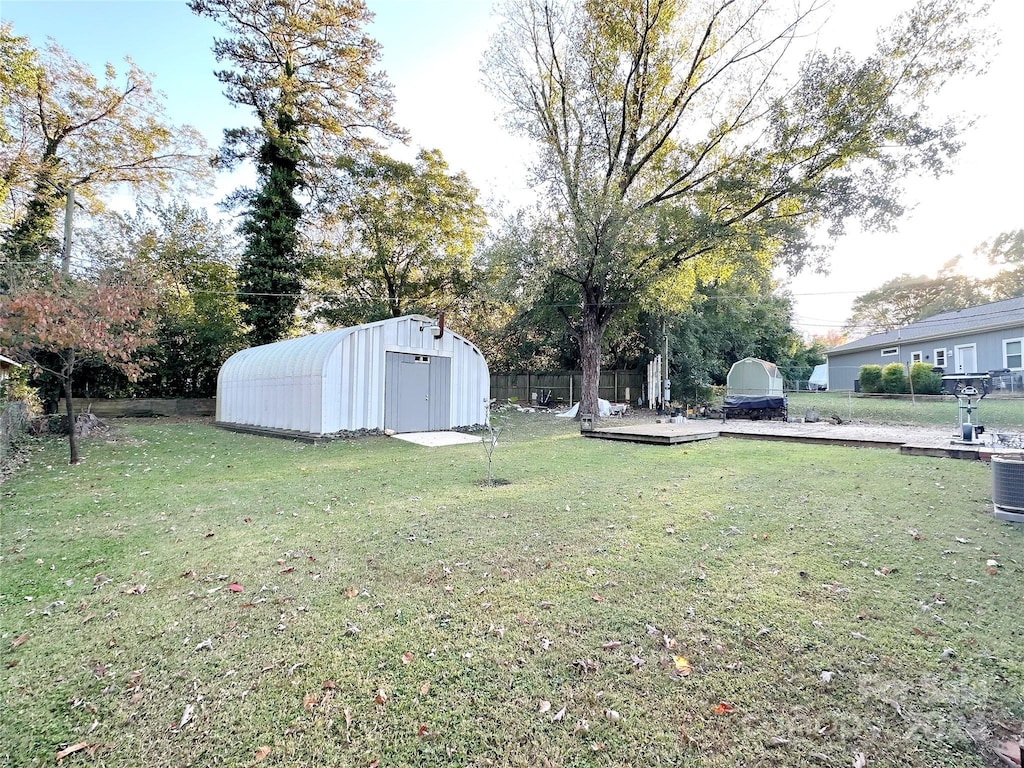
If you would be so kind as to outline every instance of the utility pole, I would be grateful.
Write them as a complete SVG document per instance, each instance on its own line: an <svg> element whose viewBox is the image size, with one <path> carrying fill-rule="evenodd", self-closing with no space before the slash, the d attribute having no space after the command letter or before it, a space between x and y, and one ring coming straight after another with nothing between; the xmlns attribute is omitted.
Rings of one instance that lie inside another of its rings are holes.
<svg viewBox="0 0 1024 768"><path fill-rule="evenodd" d="M64 239L62 255L62 273L65 278L70 277L73 227L74 197L75 195L73 186L69 186L66 191L66 207L64 227Z"/></svg>

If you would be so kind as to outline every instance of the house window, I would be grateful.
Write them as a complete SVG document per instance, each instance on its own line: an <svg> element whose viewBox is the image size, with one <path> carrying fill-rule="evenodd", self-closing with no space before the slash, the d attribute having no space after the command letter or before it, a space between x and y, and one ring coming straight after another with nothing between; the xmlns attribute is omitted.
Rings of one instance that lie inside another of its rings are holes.
<svg viewBox="0 0 1024 768"><path fill-rule="evenodd" d="M896 347L884 348L880 352L882 357L891 356L899 356L899 348L897 345Z"/></svg>
<svg viewBox="0 0 1024 768"><path fill-rule="evenodd" d="M1016 339L1007 339L1003 341L1003 354L1004 368L1013 369L1020 369L1024 367L1024 339L1018 338Z"/></svg>
<svg viewBox="0 0 1024 768"><path fill-rule="evenodd" d="M943 349L937 349L933 350L934 356L934 364L936 367L940 367L944 368L946 365L946 351L943 347Z"/></svg>
<svg viewBox="0 0 1024 768"><path fill-rule="evenodd" d="M911 363L919 363L923 361L923 351L916 351L911 353Z"/></svg>

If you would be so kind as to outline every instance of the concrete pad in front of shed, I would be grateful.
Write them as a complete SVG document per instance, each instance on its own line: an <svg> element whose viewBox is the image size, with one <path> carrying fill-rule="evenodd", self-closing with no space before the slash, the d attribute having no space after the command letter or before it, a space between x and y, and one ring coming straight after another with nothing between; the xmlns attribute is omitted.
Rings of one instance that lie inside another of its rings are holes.
<svg viewBox="0 0 1024 768"><path fill-rule="evenodd" d="M458 432L444 431L400 433L392 435L392 437L419 445L431 447L476 443L481 442L481 437Z"/></svg>

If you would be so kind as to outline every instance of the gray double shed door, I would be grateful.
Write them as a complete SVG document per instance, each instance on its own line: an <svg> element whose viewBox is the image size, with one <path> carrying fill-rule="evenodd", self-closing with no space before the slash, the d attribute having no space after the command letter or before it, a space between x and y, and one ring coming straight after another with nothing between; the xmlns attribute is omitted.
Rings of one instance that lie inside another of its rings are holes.
<svg viewBox="0 0 1024 768"><path fill-rule="evenodd" d="M447 357L396 352L386 352L385 385L385 428L398 432L413 432L450 429L451 395L451 358Z"/></svg>

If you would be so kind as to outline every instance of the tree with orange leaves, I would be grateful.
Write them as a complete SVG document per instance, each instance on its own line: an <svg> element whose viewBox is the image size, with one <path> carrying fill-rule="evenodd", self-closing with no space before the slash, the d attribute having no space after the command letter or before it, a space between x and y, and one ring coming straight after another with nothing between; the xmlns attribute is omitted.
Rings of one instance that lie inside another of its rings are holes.
<svg viewBox="0 0 1024 768"><path fill-rule="evenodd" d="M75 278L55 272L47 277L16 287L0 305L0 347L20 361L52 374L60 382L64 395L69 428L70 465L80 462L72 395L72 377L77 367L85 361L98 359L119 369L132 379L138 376L145 361L135 356L137 349L153 341L150 337L154 321L149 311L155 305L156 295L149 281L136 270L123 268L115 270L104 270L92 279Z"/></svg>

